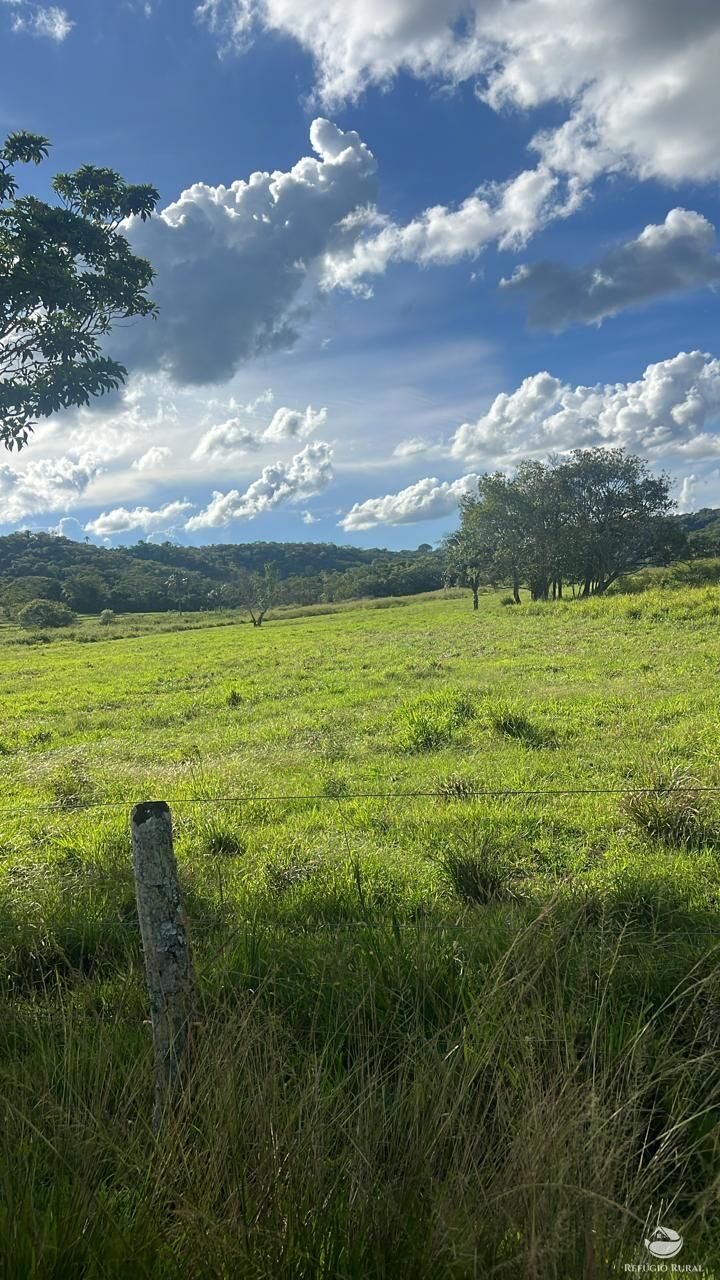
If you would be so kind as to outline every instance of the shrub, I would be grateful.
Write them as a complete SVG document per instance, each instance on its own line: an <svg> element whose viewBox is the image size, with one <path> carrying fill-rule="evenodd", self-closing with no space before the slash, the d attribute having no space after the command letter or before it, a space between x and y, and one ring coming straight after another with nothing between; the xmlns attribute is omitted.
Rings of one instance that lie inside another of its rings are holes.
<svg viewBox="0 0 720 1280"><path fill-rule="evenodd" d="M106 608L101 611L99 618L100 625L106 626L111 625L116 621L116 615L113 609Z"/></svg>
<svg viewBox="0 0 720 1280"><path fill-rule="evenodd" d="M69 626L75 621L76 617L72 610L62 603L43 599L34 599L20 609L17 615L17 620L22 627L29 630L44 628L57 628Z"/></svg>

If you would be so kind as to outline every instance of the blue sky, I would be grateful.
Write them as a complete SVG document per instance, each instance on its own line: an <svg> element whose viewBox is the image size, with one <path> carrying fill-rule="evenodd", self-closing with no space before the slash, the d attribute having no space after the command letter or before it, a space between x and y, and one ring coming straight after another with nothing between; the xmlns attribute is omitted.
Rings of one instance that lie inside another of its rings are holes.
<svg viewBox="0 0 720 1280"><path fill-rule="evenodd" d="M673 474L682 506L720 505L720 366L717 337L720 139L711 124L720 110L720 12L714 0L634 0L390 0L149 0L69 0L64 6L0 0L0 126L44 133L54 144L47 165L22 173L23 189L46 195L51 173L89 163L113 166L129 180L153 182L160 192L159 215L126 233L156 267L160 318L115 331L109 345L132 374L122 393L42 423L25 451L0 460L0 528L51 528L113 544L168 537L195 542L303 538L402 547L439 539L454 523L457 498L484 471L588 444L623 445Z"/></svg>

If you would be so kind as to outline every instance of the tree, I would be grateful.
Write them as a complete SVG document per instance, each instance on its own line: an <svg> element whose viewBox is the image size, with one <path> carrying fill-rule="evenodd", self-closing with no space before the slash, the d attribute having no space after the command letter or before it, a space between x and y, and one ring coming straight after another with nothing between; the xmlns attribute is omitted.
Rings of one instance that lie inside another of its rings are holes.
<svg viewBox="0 0 720 1280"><path fill-rule="evenodd" d="M686 535L671 513L675 504L670 493L671 481L666 474L653 475L643 460L620 449L596 448L574 450L567 460L554 464L560 504L565 508L565 536L562 554L567 578L578 585L581 596L600 595L621 576L645 566L666 564L681 555L686 547Z"/></svg>
<svg viewBox="0 0 720 1280"><path fill-rule="evenodd" d="M89 614L99 612L106 606L109 596L108 590L104 580L99 574L91 571L86 571L69 576L65 579L62 589L62 596L70 608L77 612Z"/></svg>
<svg viewBox="0 0 720 1280"><path fill-rule="evenodd" d="M468 494L460 498L461 527L445 539L443 544L446 560L446 584L467 587L472 591L473 609L479 609L479 590L482 585L495 585L495 547L480 499Z"/></svg>
<svg viewBox="0 0 720 1280"><path fill-rule="evenodd" d="M30 602L20 609L17 615L18 622L24 629L55 628L64 627L72 624L75 620L75 615L65 604L43 599L38 599Z"/></svg>
<svg viewBox="0 0 720 1280"><path fill-rule="evenodd" d="M243 571L237 585L237 593L241 606L247 610L250 615L254 627L260 627L269 609L274 602L277 586L277 572L273 565L265 563L262 573Z"/></svg>
<svg viewBox="0 0 720 1280"><path fill-rule="evenodd" d="M51 183L61 205L51 205L31 196L18 196L13 167L21 163L39 164L49 153L48 139L28 132L10 133L0 151L0 439L8 450L26 445L35 421L65 407L89 404L90 398L120 386L127 376L126 367L102 354L99 341L119 318L154 315L157 309L145 293L155 274L149 262L134 255L118 227L131 214L147 220L160 197L151 185L128 184L111 169L86 165L73 173L59 173Z"/></svg>
<svg viewBox="0 0 720 1280"><path fill-rule="evenodd" d="M168 597L170 601L175 603L178 611L182 611L186 597L188 585L188 578L174 572L165 582Z"/></svg>
<svg viewBox="0 0 720 1280"><path fill-rule="evenodd" d="M520 603L520 584L528 586L534 601L561 597L565 583L581 596L602 595L620 576L649 565L667 564L686 550L686 533L672 514L669 477L651 474L645 461L620 449L595 448L574 450L568 457L542 462L531 460L521 461L513 478L497 473L479 478L477 495L465 495L460 502L461 528L445 542L451 579L472 588L474 607L478 607L478 588L481 583L507 582L512 585L514 601Z"/></svg>

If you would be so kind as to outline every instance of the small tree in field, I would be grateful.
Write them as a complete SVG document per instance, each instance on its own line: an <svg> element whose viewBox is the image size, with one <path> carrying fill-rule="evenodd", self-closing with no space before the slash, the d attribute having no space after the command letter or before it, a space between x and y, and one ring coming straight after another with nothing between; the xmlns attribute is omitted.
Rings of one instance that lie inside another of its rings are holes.
<svg viewBox="0 0 720 1280"><path fill-rule="evenodd" d="M155 274L149 263L131 252L129 243L118 230L122 220L134 214L145 220L155 208L159 193L149 185L126 184L114 170L87 165L75 172L56 175L52 185L61 205L51 205L31 196L18 196L13 167L20 163L40 163L47 155L50 143L42 136L24 132L11 133L0 148L0 439L7 449L24 447L37 420L63 408L90 403L90 398L119 387L128 374L124 366L102 354L99 342L118 319L154 314L156 309L145 293Z"/></svg>
<svg viewBox="0 0 720 1280"><path fill-rule="evenodd" d="M237 594L240 604L249 614L254 627L260 627L275 598L277 589L277 573L275 567L270 564L264 564L263 574L243 571L237 584Z"/></svg>

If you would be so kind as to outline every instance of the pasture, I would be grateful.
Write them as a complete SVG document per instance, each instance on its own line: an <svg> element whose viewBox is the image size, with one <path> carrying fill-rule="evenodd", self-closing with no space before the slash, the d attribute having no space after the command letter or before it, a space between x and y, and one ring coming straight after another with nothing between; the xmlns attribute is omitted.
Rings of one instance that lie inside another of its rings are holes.
<svg viewBox="0 0 720 1280"><path fill-rule="evenodd" d="M234 1277L342 1280L491 1277L596 1280L648 1262L642 1239L659 1218L684 1234L683 1260L712 1280L720 1274L720 928L720 790L720 767L720 590L709 585L514 608L487 593L476 615L457 593L274 619L258 630L230 616L123 618L103 629L94 618L44 644L8 626L0 629L2 799L0 803L0 1277ZM169 801L200 989L192 1082L182 1106L152 1135L152 1061L129 849L129 809L144 798Z"/></svg>

